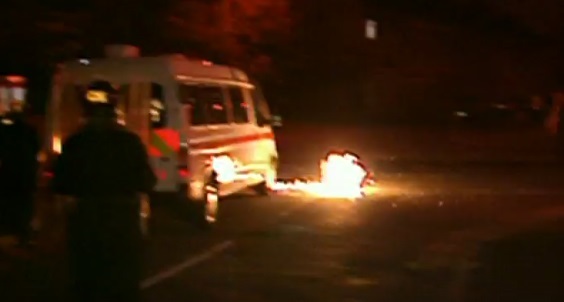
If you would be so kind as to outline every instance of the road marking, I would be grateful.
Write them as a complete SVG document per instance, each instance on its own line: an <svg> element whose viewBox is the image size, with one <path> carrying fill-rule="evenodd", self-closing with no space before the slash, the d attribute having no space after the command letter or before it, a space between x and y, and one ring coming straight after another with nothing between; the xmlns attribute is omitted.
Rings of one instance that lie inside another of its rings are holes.
<svg viewBox="0 0 564 302"><path fill-rule="evenodd" d="M227 240L223 242L215 245L197 255L190 257L184 261L157 274L144 280L141 284L141 290L146 290L160 283L177 275L182 272L216 256L235 245L235 240ZM280 217L286 217L304 207L309 203L304 203L286 210L279 214Z"/></svg>
<svg viewBox="0 0 564 302"><path fill-rule="evenodd" d="M213 246L205 251L197 255L191 257L187 259L183 262L144 280L141 284L141 289L144 290L148 289L164 281L165 280L173 277L185 270L195 266L221 253L230 248L234 245L234 241L228 240Z"/></svg>

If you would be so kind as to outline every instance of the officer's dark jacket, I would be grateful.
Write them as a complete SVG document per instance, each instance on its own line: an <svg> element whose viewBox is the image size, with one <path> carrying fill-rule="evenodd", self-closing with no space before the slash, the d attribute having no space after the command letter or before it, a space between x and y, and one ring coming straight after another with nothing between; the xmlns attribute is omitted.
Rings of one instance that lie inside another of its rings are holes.
<svg viewBox="0 0 564 302"><path fill-rule="evenodd" d="M54 164L54 175L52 186L55 193L72 196L79 198L92 198L106 196L133 196L138 193L149 193L156 184L156 178L150 165L146 149L138 136L121 126L117 125L87 125L66 140L63 145L61 154Z"/></svg>
<svg viewBox="0 0 564 302"><path fill-rule="evenodd" d="M11 191L27 191L32 190L36 187L38 163L37 158L40 146L38 135L35 129L20 119L13 119L11 124L0 123L0 186L4 192Z"/></svg>

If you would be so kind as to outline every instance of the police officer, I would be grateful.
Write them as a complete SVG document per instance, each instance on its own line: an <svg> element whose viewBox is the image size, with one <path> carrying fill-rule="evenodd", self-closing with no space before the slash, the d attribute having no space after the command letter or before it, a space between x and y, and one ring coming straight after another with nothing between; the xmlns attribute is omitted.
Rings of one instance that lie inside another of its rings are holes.
<svg viewBox="0 0 564 302"><path fill-rule="evenodd" d="M74 202L69 211L68 226L68 242L75 297L80 301L121 301L126 302L139 300L139 290L141 254L140 207L140 193L149 193L157 182L150 165L146 149L138 136L126 129L118 123L116 114L117 92L109 83L99 81L90 84L85 95L84 117L86 121L82 128L64 142L61 153L54 166L53 188L56 194L70 196Z"/></svg>
<svg viewBox="0 0 564 302"><path fill-rule="evenodd" d="M25 122L22 103L12 103L8 112L0 118L0 198L2 202L3 219L10 229L18 238L19 245L23 247L29 247L32 238L31 222L34 206L34 194L37 187L37 177L38 163L37 158L39 150L39 138L35 129Z"/></svg>

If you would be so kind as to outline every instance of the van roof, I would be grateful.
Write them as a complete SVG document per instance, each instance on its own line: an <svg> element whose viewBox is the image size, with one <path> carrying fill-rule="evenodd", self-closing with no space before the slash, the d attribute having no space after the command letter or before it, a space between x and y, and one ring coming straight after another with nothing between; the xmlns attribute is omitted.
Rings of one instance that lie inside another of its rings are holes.
<svg viewBox="0 0 564 302"><path fill-rule="evenodd" d="M87 83L93 80L106 80L118 83L136 81L147 81L162 82L174 80L206 79L249 83L249 79L246 73L239 69L224 65L215 65L208 61L188 59L182 55L163 55L165 56L122 58L105 58L89 60L78 60L68 61L61 65L59 74L66 78L66 81L78 83Z"/></svg>

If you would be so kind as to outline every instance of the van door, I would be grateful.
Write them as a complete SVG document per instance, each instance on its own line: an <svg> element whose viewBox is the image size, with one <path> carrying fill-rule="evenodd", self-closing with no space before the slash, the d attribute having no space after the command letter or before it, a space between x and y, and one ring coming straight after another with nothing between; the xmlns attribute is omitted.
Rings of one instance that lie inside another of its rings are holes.
<svg viewBox="0 0 564 302"><path fill-rule="evenodd" d="M210 157L223 153L230 153L231 149L230 141L233 139L233 130L230 124L230 116L224 93L221 86L210 84L180 84L180 100L184 109L184 114L186 118L187 130L188 146L190 154L190 161L189 165L194 177L199 180L204 179L202 173L205 169L206 162Z"/></svg>
<svg viewBox="0 0 564 302"><path fill-rule="evenodd" d="M254 117L254 123L255 135L257 139L257 143L255 145L255 149L253 161L255 165L259 166L262 171L268 173L272 168L276 168L277 154L276 146L272 129L269 122L271 119L270 111L259 87L255 85L255 88L246 89L246 95L249 104L251 104Z"/></svg>
<svg viewBox="0 0 564 302"><path fill-rule="evenodd" d="M231 115L231 129L232 129L235 145L233 148L233 156L237 158L242 165L242 173L261 173L261 167L256 165L256 161L257 143L258 143L256 127L252 118L252 105L245 96L244 88L239 86L226 86L225 90Z"/></svg>

